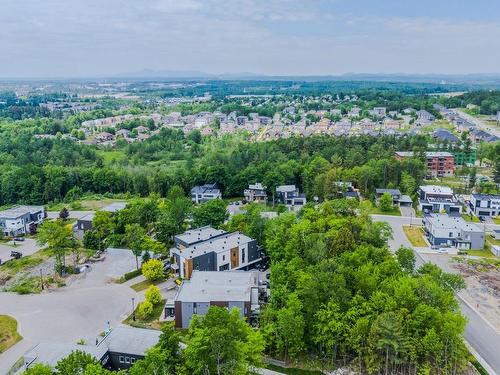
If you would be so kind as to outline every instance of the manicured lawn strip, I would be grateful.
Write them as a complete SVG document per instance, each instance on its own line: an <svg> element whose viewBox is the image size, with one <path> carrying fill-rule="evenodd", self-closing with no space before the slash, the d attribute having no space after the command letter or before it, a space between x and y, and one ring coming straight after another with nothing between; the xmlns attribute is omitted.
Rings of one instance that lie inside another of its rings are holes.
<svg viewBox="0 0 500 375"><path fill-rule="evenodd" d="M383 211L378 207L375 207L371 208L369 213L371 214L384 215L401 216L401 211L400 213L399 207L394 207L392 210L388 211Z"/></svg>
<svg viewBox="0 0 500 375"><path fill-rule="evenodd" d="M493 236L489 235L488 237L487 235L487 240L490 244L500 246L500 239L495 239Z"/></svg>
<svg viewBox="0 0 500 375"><path fill-rule="evenodd" d="M22 337L17 331L17 321L13 318L9 316L5 315L0 315L0 353L2 353L8 349L22 339Z"/></svg>
<svg viewBox="0 0 500 375"><path fill-rule="evenodd" d="M157 285L165 281L167 279L162 278L162 279L154 281L154 282L147 280L142 281L138 283L134 284L130 286L134 291L138 292L142 291L146 289L151 285Z"/></svg>
<svg viewBox="0 0 500 375"><path fill-rule="evenodd" d="M464 220L470 222L478 223L480 222L479 218L473 215L472 216L465 214L463 214L461 215Z"/></svg>
<svg viewBox="0 0 500 375"><path fill-rule="evenodd" d="M157 305L153 306L153 311L151 315L147 318L143 320L138 317L137 314L138 304L136 310L136 321L133 320L133 314L129 315L123 322L125 324L136 327L143 328L157 328L153 323L157 321L160 317L164 310L166 300L161 300Z"/></svg>
<svg viewBox="0 0 500 375"><path fill-rule="evenodd" d="M493 220L495 224L500 225L500 217L494 217Z"/></svg>
<svg viewBox="0 0 500 375"><path fill-rule="evenodd" d="M404 225L403 229L408 239L412 245L412 246L419 247L424 247L428 246L428 245L424 239L424 233L422 228L421 227L413 226L408 226Z"/></svg>
<svg viewBox="0 0 500 375"><path fill-rule="evenodd" d="M489 258L495 258L495 257L491 251L487 249L482 249L484 250L466 250L467 255L482 257Z"/></svg>

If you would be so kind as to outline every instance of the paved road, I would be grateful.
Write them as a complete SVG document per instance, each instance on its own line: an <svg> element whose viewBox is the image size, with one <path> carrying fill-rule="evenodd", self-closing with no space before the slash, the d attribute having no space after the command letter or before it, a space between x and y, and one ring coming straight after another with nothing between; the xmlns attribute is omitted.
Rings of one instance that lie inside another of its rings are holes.
<svg viewBox="0 0 500 375"><path fill-rule="evenodd" d="M107 252L105 261L92 264L92 270L87 274L79 275L77 281L72 282L69 286L47 293L36 295L19 295L11 293L0 293L0 314L7 314L18 320L20 334L25 338L0 356L0 374L5 374L10 368L28 349L41 341L47 341L51 340L74 343L83 338L88 342L92 342L99 333L105 330L108 320L113 327L120 323L131 311L131 297L135 298L137 302L143 300L143 293L136 293L126 285L110 283L111 279L127 272L135 268L135 258L129 250L122 250L112 249Z"/></svg>
<svg viewBox="0 0 500 375"><path fill-rule="evenodd" d="M464 332L464 338L472 347L492 369L496 374L500 374L500 334L491 328L487 321L476 311L458 298L460 307L462 312L469 320ZM421 218L401 217L382 215L371 215L375 221L385 221L389 223L393 230L393 239L389 241L389 246L393 252L400 246L412 247L405 234L401 226L412 224L421 223ZM423 256L414 250L416 257L416 266L418 267L425 263ZM486 229L491 230L500 226L498 225L486 224Z"/></svg>
<svg viewBox="0 0 500 375"><path fill-rule="evenodd" d="M70 210L69 213L69 218L79 219L88 214L96 212L94 211L76 211ZM48 211L47 213L47 217L51 219L55 219L59 217L59 211Z"/></svg>
<svg viewBox="0 0 500 375"><path fill-rule="evenodd" d="M31 255L40 250L40 247L36 244L36 240L32 239L25 239L25 241L16 241L16 245L14 248L12 240L5 244L0 244L0 259L4 262L12 258L10 256L12 250L19 251L25 256Z"/></svg>
<svg viewBox="0 0 500 375"><path fill-rule="evenodd" d="M456 112L463 118L474 124L480 129L485 131L498 137L500 137L500 129L498 128L493 127L483 122L482 120L468 114L460 110L455 109Z"/></svg>

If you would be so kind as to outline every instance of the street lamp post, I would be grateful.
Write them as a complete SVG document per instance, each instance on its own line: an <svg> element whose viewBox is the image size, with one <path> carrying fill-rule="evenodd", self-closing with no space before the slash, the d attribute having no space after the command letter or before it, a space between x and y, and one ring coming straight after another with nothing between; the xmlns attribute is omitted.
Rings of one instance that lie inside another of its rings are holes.
<svg viewBox="0 0 500 375"><path fill-rule="evenodd" d="M41 286L41 290L44 290L43 277L42 273L42 269L40 269L40 274Z"/></svg>
<svg viewBox="0 0 500 375"><path fill-rule="evenodd" d="M134 322L136 320L135 311L135 299L136 298L132 297L132 317Z"/></svg>

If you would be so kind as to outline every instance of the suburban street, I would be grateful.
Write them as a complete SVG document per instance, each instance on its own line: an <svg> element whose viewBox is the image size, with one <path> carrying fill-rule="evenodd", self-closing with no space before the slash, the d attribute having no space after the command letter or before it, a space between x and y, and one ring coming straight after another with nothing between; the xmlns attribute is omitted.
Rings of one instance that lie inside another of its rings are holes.
<svg viewBox="0 0 500 375"><path fill-rule="evenodd" d="M482 363L485 368L489 367L489 373L500 374L500 357L499 353L500 343L500 333L494 330L488 322L474 309L462 300L460 296L457 296L462 313L467 317L468 323L465 329L464 337L467 342L482 358L487 364ZM403 230L403 225L417 224L421 224L421 218L409 217L402 217L386 215L371 215L375 221L384 221L389 223L393 230L393 239L389 240L390 249L394 251L401 246L412 247ZM423 255L413 249L416 256L416 266L418 267L430 260L424 260ZM500 229L500 225L490 224L486 224L485 227L488 232L494 229Z"/></svg>
<svg viewBox="0 0 500 375"><path fill-rule="evenodd" d="M492 127L484 123L482 120L468 114L463 111L459 110L455 111L463 118L474 124L480 129L485 131L498 137L500 137L500 129Z"/></svg>
<svg viewBox="0 0 500 375"><path fill-rule="evenodd" d="M131 270L135 269L135 258L129 250L110 249L105 253L106 259L102 262L92 264L90 272L81 274L66 287L45 293L32 295L20 295L12 293L0 293L0 314L10 315L18 321L18 329L23 338L19 343L0 355L0 374L5 374L22 355L33 346L42 341L52 340L62 342L76 343L79 339L83 339L88 342L93 342L98 334L106 329L108 321L112 327L118 325L132 311L131 300L133 296L139 303L143 298L143 292L137 293L129 287L128 283L122 284L111 283L111 279L118 277Z"/></svg>

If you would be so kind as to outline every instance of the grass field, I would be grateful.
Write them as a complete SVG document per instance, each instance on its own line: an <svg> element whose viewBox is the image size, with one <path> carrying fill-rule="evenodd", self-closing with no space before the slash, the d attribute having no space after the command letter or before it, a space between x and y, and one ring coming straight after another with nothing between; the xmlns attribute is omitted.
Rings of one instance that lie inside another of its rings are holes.
<svg viewBox="0 0 500 375"><path fill-rule="evenodd" d="M401 216L401 213L398 206L397 208L396 206L389 211L383 211L378 207L374 207L370 208L369 213L372 214L384 215Z"/></svg>
<svg viewBox="0 0 500 375"><path fill-rule="evenodd" d="M492 252L488 249L484 249L482 250L466 250L467 255L482 257L487 258L495 258L495 257Z"/></svg>
<svg viewBox="0 0 500 375"><path fill-rule="evenodd" d="M424 233L422 228L421 227L413 226L403 226L403 229L408 239L412 245L412 246L419 247L424 247L428 246L428 245L424 239Z"/></svg>
<svg viewBox="0 0 500 375"><path fill-rule="evenodd" d="M9 316L5 315L0 315L0 353L2 353L8 349L22 339L21 335L17 331L17 321L13 318Z"/></svg>
<svg viewBox="0 0 500 375"><path fill-rule="evenodd" d="M165 281L167 279L162 278L162 279L154 281L154 282L147 280L142 281L138 283L134 284L130 286L134 291L139 292L145 290L151 285L157 285Z"/></svg>
<svg viewBox="0 0 500 375"><path fill-rule="evenodd" d="M12 276L29 268L31 268L40 264L45 260L49 258L52 254L51 250L45 249L37 252L31 255L25 256L19 259L12 259L6 262L0 266L0 274L4 274L10 276Z"/></svg>

